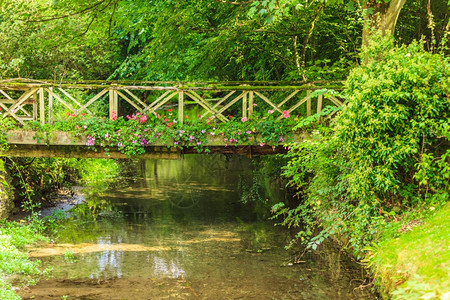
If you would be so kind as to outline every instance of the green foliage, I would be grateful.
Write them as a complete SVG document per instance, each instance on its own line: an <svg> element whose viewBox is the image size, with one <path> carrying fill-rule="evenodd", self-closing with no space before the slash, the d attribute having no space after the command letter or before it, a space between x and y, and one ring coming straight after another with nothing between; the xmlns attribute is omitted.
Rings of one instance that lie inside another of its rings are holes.
<svg viewBox="0 0 450 300"><path fill-rule="evenodd" d="M395 32L395 37L398 42L402 44L408 45L414 40L423 40L425 49L436 52L441 51L448 55L450 49L448 48L449 26L449 4L447 0L435 0L431 1L425 0L409 0L411 1L406 1L399 16Z"/></svg>
<svg viewBox="0 0 450 300"><path fill-rule="evenodd" d="M78 170L76 170L77 160L73 159L43 158L8 158L7 163L13 175L13 184L22 203L23 210L35 212L42 201L47 198L58 189L67 187L74 183L78 177Z"/></svg>
<svg viewBox="0 0 450 300"><path fill-rule="evenodd" d="M110 78L158 80L268 80L273 79L302 80L306 78L313 80L337 78L341 79L350 66L349 61L356 53L362 28L357 12L348 13L341 5L323 8L318 1L302 7L289 6L290 14L279 14L277 22L269 22L273 14L253 13L257 1L240 5L232 5L225 2L203 1L158 1L146 8L130 2L129 6L135 6L142 15L137 17L135 11L123 8L122 12L127 15L126 19L135 21L136 26L120 27L118 39L123 46L123 52L128 54L121 65ZM319 7L321 18L314 26L310 36L305 28L310 28ZM346 34L341 34L344 27Z"/></svg>
<svg viewBox="0 0 450 300"><path fill-rule="evenodd" d="M1 111L1 108L0 111L0 130L3 132L5 132L15 127L15 121L10 118L3 118ZM9 149L8 148L6 137L6 135L5 134L1 134L0 137L0 151L5 150Z"/></svg>
<svg viewBox="0 0 450 300"><path fill-rule="evenodd" d="M371 1L332 0L322 1L288 0L242 1L189 0L185 1L163 0L152 1L151 5L143 0L99 1L76 0L38 1L17 0L0 2L0 40L4 41L0 53L0 78L23 77L79 80L84 79L190 80L298 80L341 79L347 75L349 69L357 63L366 6L386 1ZM399 18L396 35L400 41L408 43L425 35L428 47L434 43L445 45L448 15L447 0L435 0L430 3L431 13L427 11L427 0L407 1ZM434 21L429 24L429 17Z"/></svg>
<svg viewBox="0 0 450 300"><path fill-rule="evenodd" d="M46 239L42 236L41 236L33 224L27 225L21 225L13 222L9 222L2 220L0 226L0 274L5 275L16 274L27 275L23 276L26 284L34 283L38 277L47 273L47 270L42 271L38 268L40 263L38 260L34 261L29 260L27 254L23 252L25 244L26 245L35 243ZM19 299L11 289L10 285L5 283L3 279L0 282L0 296L4 299Z"/></svg>
<svg viewBox="0 0 450 300"><path fill-rule="evenodd" d="M348 153L353 168L352 175L348 175L351 197L376 204L413 204L429 199L429 190L433 194L444 192L449 186L448 180L449 168L438 168L447 164L445 152L448 147L449 130L448 115L450 108L450 100L448 96L450 71L448 58L424 52L418 44L414 43L407 47L392 48L390 42L380 42L368 54L375 59L366 66L356 69L349 76L346 86L347 105L336 122L336 138L342 142L344 151ZM414 185L414 189L419 193L417 197L405 197L402 193L406 185ZM434 179L431 187L427 179L426 171L442 173ZM421 182L410 180L413 178L422 178Z"/></svg>
<svg viewBox="0 0 450 300"><path fill-rule="evenodd" d="M44 1L30 1L18 0L16 1L0 1L0 40L4 41L0 52L0 78L22 77L63 79L97 78L107 78L109 70L113 67L116 47L114 43L109 43L107 36L108 19L113 8L98 4L106 1L99 1L96 6L98 10L96 15L92 10L86 10L86 6L93 5L87 1L53 1L49 3ZM85 11L84 15L78 12Z"/></svg>
<svg viewBox="0 0 450 300"><path fill-rule="evenodd" d="M66 249L64 253L63 252L64 258L64 260L69 263L72 263L76 261L76 259L74 255L72 250Z"/></svg>
<svg viewBox="0 0 450 300"><path fill-rule="evenodd" d="M283 224L290 226L304 226L297 236L314 249L330 232L338 235L360 255L364 247L381 236L385 230L392 231L400 211L448 201L449 180L448 135L448 113L450 109L448 81L449 76L448 59L438 55L433 55L423 51L416 42L407 47L393 47L391 41L380 41L368 50L372 59L368 64L353 70L347 80L345 93L346 105L330 129L317 128L312 131L311 138L298 145L293 145L288 155L291 159L285 169L285 174L290 180L290 184L298 188L300 204L292 208L281 205L273 207L277 216L284 216ZM324 229L318 233L317 225L321 225Z"/></svg>
<svg viewBox="0 0 450 300"><path fill-rule="evenodd" d="M222 80L319 79L342 78L354 62L360 44L362 25L359 10L348 11L343 4L335 3L324 7L319 1L307 2L284 1L275 8L274 1L244 2L240 5L234 5L225 1L204 0L198 1L153 1L149 6L147 1L139 0L106 1L64 0L50 2L18 0L0 2L0 39L4 42L0 54L0 78L21 77L64 79L103 79L107 78L149 80Z"/></svg>
<svg viewBox="0 0 450 300"><path fill-rule="evenodd" d="M73 166L79 171L80 179L81 183L90 185L99 183L103 185L108 182L112 182L117 179L117 177L120 171L119 165L117 161L109 159L82 159L78 161L76 166ZM102 172L98 172L98 170L102 170Z"/></svg>

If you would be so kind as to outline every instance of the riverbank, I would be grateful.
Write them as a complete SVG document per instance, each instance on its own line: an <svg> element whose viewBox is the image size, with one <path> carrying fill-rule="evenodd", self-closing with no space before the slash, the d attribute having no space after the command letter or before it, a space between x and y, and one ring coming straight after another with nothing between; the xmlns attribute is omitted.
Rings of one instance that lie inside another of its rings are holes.
<svg viewBox="0 0 450 300"><path fill-rule="evenodd" d="M450 299L450 280L449 276L450 264L450 202L438 208L429 207L424 217L409 222L397 230L399 234L393 237L383 239L375 246L370 248L366 261L373 272L376 284L384 298L401 299Z"/></svg>
<svg viewBox="0 0 450 300"><path fill-rule="evenodd" d="M38 224L32 222L28 224L20 224L20 223L3 220L0 223L0 299L5 300L12 300L21 299L15 292L16 288L11 286L10 282L16 286L32 285L36 283L39 278L48 273L48 269L40 270L40 262L30 260L26 251L25 246L49 240L43 236L39 232Z"/></svg>
<svg viewBox="0 0 450 300"><path fill-rule="evenodd" d="M40 262L36 260L30 260L26 246L49 241L45 235L54 234L58 230L57 219L65 216L62 212L66 211L83 200L77 192L77 188L72 185L76 182L92 185L98 182L105 186L118 175L118 161L112 160L41 159L33 159L29 161L17 161L9 160L11 173L21 174L13 183L12 176L8 175L6 166L0 159L0 271L0 300L22 299L14 292L20 287L36 284L48 271L40 266ZM30 209L23 204L27 201L33 205L35 211L40 208L41 212L39 217L32 214ZM18 199L16 204L17 208L13 209L14 188L17 195L24 196L23 200ZM27 193L23 192L24 187L28 188ZM127 165L134 166L130 161ZM53 214L56 208L57 213Z"/></svg>

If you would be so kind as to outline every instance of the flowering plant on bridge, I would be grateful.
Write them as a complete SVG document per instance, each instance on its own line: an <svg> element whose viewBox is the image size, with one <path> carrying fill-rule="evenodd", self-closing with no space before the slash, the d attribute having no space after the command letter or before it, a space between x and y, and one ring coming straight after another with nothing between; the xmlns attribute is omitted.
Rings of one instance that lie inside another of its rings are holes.
<svg viewBox="0 0 450 300"><path fill-rule="evenodd" d="M240 145L248 145L271 146L279 145L292 139L292 129L299 119L290 115L287 111L283 113L283 119L277 120L273 112L263 116L255 112L251 117L243 117L239 118L229 115L228 122L221 122L214 116L203 119L199 114L195 117L188 116L183 120L185 124L180 124L176 118L178 114L170 108L164 111L159 111L155 114L145 114L138 112L131 115L120 116L114 111L110 120L105 118L100 119L92 116L83 114L79 115L70 114L66 120L49 124L42 125L37 122L27 123L26 128L33 130L39 138L43 138L45 133L56 131L72 132L75 137L85 137L87 147L103 147L107 152L111 150L119 151L131 157L146 153L146 147L153 145L172 147L180 149L191 147L200 152L209 152L207 145L212 141L217 145L231 146Z"/></svg>

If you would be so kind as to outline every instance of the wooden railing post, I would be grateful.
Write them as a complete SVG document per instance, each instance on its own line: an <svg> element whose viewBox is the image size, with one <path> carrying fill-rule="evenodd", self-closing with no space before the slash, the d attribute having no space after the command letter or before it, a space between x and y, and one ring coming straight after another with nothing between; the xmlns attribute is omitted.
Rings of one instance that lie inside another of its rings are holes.
<svg viewBox="0 0 450 300"><path fill-rule="evenodd" d="M318 114L322 111L323 95L319 95L318 97L317 108L317 114ZM320 115L318 121L322 120L321 119Z"/></svg>
<svg viewBox="0 0 450 300"><path fill-rule="evenodd" d="M311 114L311 97L310 99L311 90L308 90L307 93L307 97L308 97L307 101L306 105L307 103L307 116L310 116Z"/></svg>
<svg viewBox="0 0 450 300"><path fill-rule="evenodd" d="M323 95L319 95L318 97L317 108L317 113L320 113L322 109L323 97Z"/></svg>
<svg viewBox="0 0 450 300"><path fill-rule="evenodd" d="M247 94L243 94L245 95L242 98L242 116L243 118L247 118L247 107L248 109L247 100ZM246 93L245 91L244 93Z"/></svg>
<svg viewBox="0 0 450 300"><path fill-rule="evenodd" d="M109 119L112 119L113 113L113 90L111 89L109 89Z"/></svg>
<svg viewBox="0 0 450 300"><path fill-rule="evenodd" d="M184 93L183 91L179 91L178 94L178 121L180 125L183 125L184 121Z"/></svg>
<svg viewBox="0 0 450 300"><path fill-rule="evenodd" d="M53 110L53 97L52 93L49 93L48 94L48 123L51 124L52 124ZM52 92L53 92L53 87L51 87L48 89Z"/></svg>
<svg viewBox="0 0 450 300"><path fill-rule="evenodd" d="M118 105L119 107L118 98L118 94L117 90L114 90L114 98L113 105L114 103L113 107L114 111L116 113L116 117L117 116L119 108Z"/></svg>
<svg viewBox="0 0 450 300"><path fill-rule="evenodd" d="M114 88L110 88L109 91L109 117L112 121L114 113L117 117L118 111L118 96L117 92Z"/></svg>
<svg viewBox="0 0 450 300"><path fill-rule="evenodd" d="M39 102L40 120L41 124L44 125L45 123L45 111L44 94L44 90L43 88L39 88Z"/></svg>
<svg viewBox="0 0 450 300"><path fill-rule="evenodd" d="M33 95L32 101L33 109L33 121L37 121L38 115L37 117L38 111L37 103L38 99L38 89L36 89Z"/></svg>
<svg viewBox="0 0 450 300"><path fill-rule="evenodd" d="M253 113L254 105L254 92L252 91L250 91L249 94L248 112L248 116L251 117Z"/></svg>

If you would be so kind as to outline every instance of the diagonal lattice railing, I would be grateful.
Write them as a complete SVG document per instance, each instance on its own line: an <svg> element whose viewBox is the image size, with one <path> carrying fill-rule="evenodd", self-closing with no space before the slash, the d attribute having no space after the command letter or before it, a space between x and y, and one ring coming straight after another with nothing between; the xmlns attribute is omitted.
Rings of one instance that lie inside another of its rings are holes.
<svg viewBox="0 0 450 300"><path fill-rule="evenodd" d="M223 122L229 121L230 115L244 117L250 117L256 113L263 117L270 113L278 114L278 119L282 119L286 114L306 116L321 112L323 108L329 105L338 106L343 105L343 101L329 93L312 93L321 89L333 89L338 90L342 87L339 82L262 82L189 83L171 82L109 82L105 81L65 82L39 81L34 80L12 79L0 81L0 108L3 112L2 117L11 117L23 124L29 120L40 121L41 124L64 120L69 115L87 114L92 116L113 118L118 115L124 115L139 112L143 114L157 114L170 108L173 110L178 122L183 123L186 111L195 111L200 119L214 117Z"/></svg>

